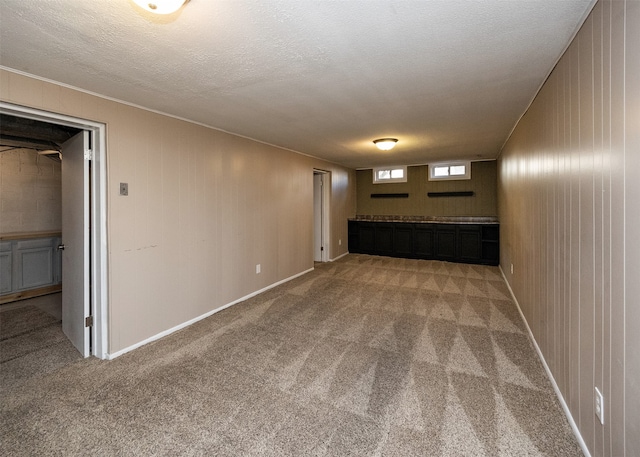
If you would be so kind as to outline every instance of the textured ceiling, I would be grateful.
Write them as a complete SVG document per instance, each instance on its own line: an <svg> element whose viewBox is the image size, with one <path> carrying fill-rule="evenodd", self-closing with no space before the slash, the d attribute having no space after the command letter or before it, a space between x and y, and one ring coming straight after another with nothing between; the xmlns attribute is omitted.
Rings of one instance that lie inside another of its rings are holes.
<svg viewBox="0 0 640 457"><path fill-rule="evenodd" d="M158 19L127 0L92 1L80 0L1 0L0 5L0 65L262 141L353 167L425 163L433 160L495 158L505 140L587 14L595 0L260 0L191 0L180 12ZM371 140L390 136L400 140L394 151L377 152Z"/></svg>

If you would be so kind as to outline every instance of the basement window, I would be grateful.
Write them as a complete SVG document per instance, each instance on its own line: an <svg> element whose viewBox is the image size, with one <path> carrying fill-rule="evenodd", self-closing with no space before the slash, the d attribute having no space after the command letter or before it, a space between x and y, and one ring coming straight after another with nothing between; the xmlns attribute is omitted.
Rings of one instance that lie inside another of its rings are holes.
<svg viewBox="0 0 640 457"><path fill-rule="evenodd" d="M407 166L395 166L393 167L379 167L373 169L373 184L380 183L407 182Z"/></svg>
<svg viewBox="0 0 640 457"><path fill-rule="evenodd" d="M471 166L469 161L458 161L454 162L433 163L428 165L429 171L429 181L442 180L466 180L471 179Z"/></svg>

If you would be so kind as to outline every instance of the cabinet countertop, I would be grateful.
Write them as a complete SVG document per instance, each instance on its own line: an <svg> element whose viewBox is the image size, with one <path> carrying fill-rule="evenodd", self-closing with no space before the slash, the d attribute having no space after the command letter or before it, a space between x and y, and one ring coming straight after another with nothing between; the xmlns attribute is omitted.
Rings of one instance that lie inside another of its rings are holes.
<svg viewBox="0 0 640 457"><path fill-rule="evenodd" d="M61 231L41 231L39 232L24 232L4 233L0 234L0 241L16 240L31 239L44 238L57 237L61 237Z"/></svg>
<svg viewBox="0 0 640 457"><path fill-rule="evenodd" d="M391 215L387 216L375 215L356 215L356 217L347 219L350 221L365 222L382 222L405 223L425 223L448 224L498 224L499 222L497 217L485 216L395 216Z"/></svg>

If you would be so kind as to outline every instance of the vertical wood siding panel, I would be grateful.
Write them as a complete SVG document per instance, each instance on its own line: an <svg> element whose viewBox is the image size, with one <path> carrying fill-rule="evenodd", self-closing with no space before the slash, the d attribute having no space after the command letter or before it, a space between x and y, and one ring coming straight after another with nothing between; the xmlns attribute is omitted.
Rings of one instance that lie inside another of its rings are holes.
<svg viewBox="0 0 640 457"><path fill-rule="evenodd" d="M559 185L557 176L559 163L557 151L559 150L560 133L559 124L560 120L559 105L560 95L559 72L555 72L549 77L552 81L553 96L551 110L551 116L553 120L553 139L548 157L549 163L549 183L552 193L548 208L549 212L549 233L552 244L551 253L548 259L548 273L550 287L549 296L549 304L553 318L553 325L550 330L553 342L551 359L553 363L549 366L552 372L559 372L559 368L562 364L560 357L562 320L560 310L559 293L560 287L558 279L560 275L559 260L559 239L557 231L559 220Z"/></svg>
<svg viewBox="0 0 640 457"><path fill-rule="evenodd" d="M579 227L580 249L580 320L579 324L580 340L580 369L579 380L581 412L580 421L589 448L593 448L595 419L593 407L589 407L589 402L593 403L594 367L594 261L594 194L593 137L594 127L593 112L594 108L593 97L593 16L590 16L583 26L579 37L580 59L579 75L580 79L580 143L579 147L580 163L580 212Z"/></svg>
<svg viewBox="0 0 640 457"><path fill-rule="evenodd" d="M59 102L60 104L58 108L63 112L83 114L82 105L82 93L69 88L62 88L60 92L60 97Z"/></svg>
<svg viewBox="0 0 640 457"><path fill-rule="evenodd" d="M562 136L562 132L560 126L561 119L562 79L562 71L559 66L552 75L555 81L554 107L555 123L555 128L554 141L552 155L551 171L554 191L553 200L553 225L551 229L553 233L554 243L554 248L551 260L553 267L552 274L554 283L552 304L554 311L554 320L555 324L554 329L555 340L554 353L555 366L553 370L556 373L561 373L561 367L564 366L563 361L562 350L563 346L562 341L563 327L564 323L563 316L563 310L561 300L561 287L562 271L560 263L562 244L558 228L560 224L561 216L561 210L560 203L562 187L558 178L560 164L558 151Z"/></svg>
<svg viewBox="0 0 640 457"><path fill-rule="evenodd" d="M562 255L561 259L562 273L562 305L564 322L563 333L563 358L565 363L562 368L562 374L567 402L570 389L570 374L569 370L571 354L570 349L570 341L571 337L570 328L570 280L571 276L570 267L570 175L570 107L570 63L568 57L563 63L564 68L563 89L562 147L560 151L561 168L560 179L562 183L562 206L561 223L559 228L562 238Z"/></svg>
<svg viewBox="0 0 640 457"><path fill-rule="evenodd" d="M544 258L540 264L540 273L544 281L544 288L541 292L542 301L544 308L541 325L545 326L546 348L546 353L555 355L555 315L553 305L554 286L553 257L555 246L553 233L554 201L554 189L550 165L552 160L554 145L556 139L555 98L556 94L554 86L548 86L547 91L547 100L545 106L545 111L552 114L546 117L547 130L546 135L546 146L543 152L541 164L541 170L546 195L540 219L545 222L542 228L544 236L543 244L548 248L543 250Z"/></svg>
<svg viewBox="0 0 640 457"><path fill-rule="evenodd" d="M557 278L558 285L556 306L558 310L560 324L558 328L559 345L558 350L559 354L558 358L559 362L557 381L560 389L564 394L568 390L568 322L566 293L567 289L566 285L568 276L566 259L567 253L566 221L567 217L567 183L565 165L567 134L567 102L567 89L566 60L561 60L556 69L559 75L558 82L558 129L559 135L557 147L557 161L556 178L558 189L557 203L558 207L557 225L556 230L558 252L556 263L558 271Z"/></svg>
<svg viewBox="0 0 640 457"><path fill-rule="evenodd" d="M3 97L5 97L7 101L12 101L12 97L10 87L10 74L9 74L5 72L0 72L0 94L3 94Z"/></svg>
<svg viewBox="0 0 640 457"><path fill-rule="evenodd" d="M544 259L541 263L541 276L544 280L545 285L542 294L544 306L544 314L541 324L545 326L546 348L546 353L551 355L551 363L555 365L553 358L555 354L555 313L552 305L554 291L552 262L554 249L553 224L553 218L554 214L553 205L554 193L553 182L550 175L550 164L556 135L554 114L555 108L555 89L552 85L547 88L548 94L546 104L546 111L552 114L546 119L547 129L547 142L542 159L542 171L544 179L545 194L544 205L541 217L543 222L544 244L548 248L544 251Z"/></svg>
<svg viewBox="0 0 640 457"><path fill-rule="evenodd" d="M603 203L603 135L604 116L603 109L603 77L602 20L602 3L598 3L593 10L593 91L594 109L593 113L594 153L593 172L594 178L594 295L594 336L593 340L594 354L594 385L603 393L603 333L602 329L603 315L603 273L604 269L603 246L603 228L604 224ZM603 455L604 428L594 417L594 432L593 457Z"/></svg>
<svg viewBox="0 0 640 457"><path fill-rule="evenodd" d="M640 148L639 109L640 61L640 3L634 0L620 1L605 0L598 3L511 136L500 156L498 182L498 202L501 225L501 265L589 449L594 456L629 456L638 454L640 445L640 363L635 348L640 346L638 327L640 319L637 304L633 307L629 297L637 297L640 269L637 264L640 220L637 203L640 199L637 152ZM593 396L596 385L603 392L605 401L605 426L601 425L594 415ZM508 270L512 262L515 267L514 275Z"/></svg>
<svg viewBox="0 0 640 457"><path fill-rule="evenodd" d="M11 73L6 75L9 80L9 90L3 94L7 96L7 100L16 103L20 103L26 106L38 108L43 108L43 82L33 79L26 79L16 74Z"/></svg>
<svg viewBox="0 0 640 457"><path fill-rule="evenodd" d="M625 347L627 351L625 365L625 378L626 420L625 424L626 452L628 456L640 455L640 350L640 324L640 197L640 49L640 1L627 0L626 5L625 41L627 45L625 67L625 115L626 125L625 148L626 156L625 179L626 186L625 213L626 243L625 302Z"/></svg>
<svg viewBox="0 0 640 457"><path fill-rule="evenodd" d="M94 96L85 93L81 93L81 109L82 117L93 120L97 121L101 121L102 118L101 111L102 104L100 99ZM47 93L44 90L43 93Z"/></svg>
<svg viewBox="0 0 640 457"><path fill-rule="evenodd" d="M624 142L624 104L625 100L624 59L624 14L625 4L621 1L612 1L611 47L611 223L611 331L611 396L610 400L611 416L611 455L624 455L624 409L625 405L624 386L624 267L624 171L625 165Z"/></svg>
<svg viewBox="0 0 640 457"><path fill-rule="evenodd" d="M602 33L603 51L602 65L603 87L603 111L602 115L603 125L603 165L602 169L603 183L603 214L602 218L603 238L603 316L602 322L603 338L602 352L603 356L602 379L603 394L605 398L611 399L612 395L610 378L611 370L611 287L611 182L611 58L611 1L602 2L602 23L603 29ZM611 408L606 408L605 413L605 423L603 429L603 455L610 455L611 449Z"/></svg>
<svg viewBox="0 0 640 457"><path fill-rule="evenodd" d="M580 155L580 85L579 70L580 66L579 44L576 40L569 49L570 65L570 150L570 207L569 211L570 219L569 235L570 239L570 272L571 276L570 283L570 351L572 355L570 359L570 379L569 404L572 410L576 413L574 418L579 424L580 418L579 388L580 360L580 335L579 331L580 315L580 229L579 225L580 217L580 183L579 179Z"/></svg>
<svg viewBox="0 0 640 457"><path fill-rule="evenodd" d="M546 208L545 208L548 189L545 184L544 168L543 164L544 160L544 156L548 147L549 135L550 129L548 125L548 118L543 117L541 126L543 130L542 139L542 143L538 149L531 171L530 182L530 188L533 188L536 180L542 181L542 191L539 197L534 200L536 208L536 245L547 246L545 225L546 219L545 214ZM533 254L537 257L536 262L536 267L534 271L534 277L529 285L531 292L535 314L536 325L538 326L539 341L546 354L548 347L546 309L546 301L543 294L545 293L547 287L546 278L543 273L546 262L546 254L545 250L533 250ZM548 107L549 89L545 88L541 105L541 110L547 111ZM532 286L537 283L542 284L541 288Z"/></svg>
<svg viewBox="0 0 640 457"><path fill-rule="evenodd" d="M43 83L42 100L42 108L46 110L52 111L60 107L61 103L60 99L63 88L50 83ZM95 115L90 118L93 119L99 119ZM3 78L6 80L7 78Z"/></svg>

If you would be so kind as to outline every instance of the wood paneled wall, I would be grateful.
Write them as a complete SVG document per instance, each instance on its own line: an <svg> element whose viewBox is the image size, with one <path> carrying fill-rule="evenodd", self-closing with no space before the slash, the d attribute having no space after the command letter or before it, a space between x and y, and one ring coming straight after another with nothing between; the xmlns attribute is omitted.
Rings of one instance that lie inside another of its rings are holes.
<svg viewBox="0 0 640 457"><path fill-rule="evenodd" d="M357 213L361 215L441 216L497 216L496 161L485 161L481 162L472 162L471 180L428 181L428 165L407 167L407 183L393 183L373 184L373 175L370 169L357 171ZM427 197L427 192L453 192L456 191L473 191L474 195L470 197L445 197L431 198ZM409 198L376 199L371 198L371 193L409 193Z"/></svg>
<svg viewBox="0 0 640 457"><path fill-rule="evenodd" d="M501 226L501 265L534 336L591 454L595 456L640 456L640 373L639 352L640 314L638 310L640 271L638 264L640 240L640 143L639 139L640 81L640 3L636 0L599 1L518 125L501 153L498 171L498 201ZM600 424L594 413L594 391L596 387L604 394L605 425Z"/></svg>
<svg viewBox="0 0 640 457"><path fill-rule="evenodd" d="M347 253L347 218L355 215L355 171L302 155L37 79L7 71L0 71L0 97L3 101L105 123L107 127L107 196L109 323L109 354L115 353L277 282L313 268L313 168L331 171L330 258ZM129 183L129 196L119 196L119 182ZM256 264L261 264L261 273L256 275Z"/></svg>

